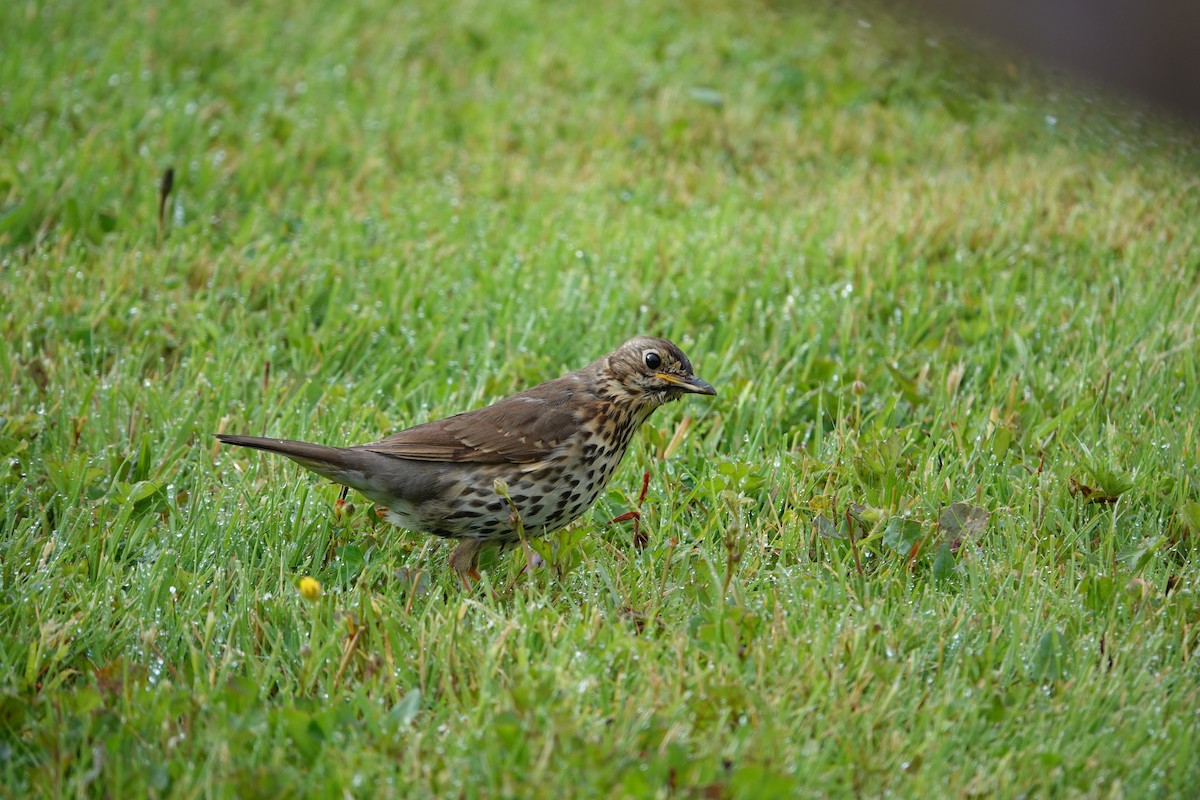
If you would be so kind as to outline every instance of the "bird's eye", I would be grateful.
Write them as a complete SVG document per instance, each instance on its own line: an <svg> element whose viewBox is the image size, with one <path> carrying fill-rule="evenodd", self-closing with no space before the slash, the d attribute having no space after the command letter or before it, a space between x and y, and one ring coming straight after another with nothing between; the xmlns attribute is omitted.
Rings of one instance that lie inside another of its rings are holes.
<svg viewBox="0 0 1200 800"><path fill-rule="evenodd" d="M659 354L653 351L647 351L644 356L644 360L647 367L651 369L657 369L661 366L662 362Z"/></svg>

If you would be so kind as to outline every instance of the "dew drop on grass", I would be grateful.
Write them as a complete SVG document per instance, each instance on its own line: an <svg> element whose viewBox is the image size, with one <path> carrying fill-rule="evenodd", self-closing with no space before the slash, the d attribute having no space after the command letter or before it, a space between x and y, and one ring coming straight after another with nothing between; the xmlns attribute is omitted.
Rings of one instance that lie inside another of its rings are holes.
<svg viewBox="0 0 1200 800"><path fill-rule="evenodd" d="M160 678L164 667L164 661L160 658L155 658L150 661L147 678L150 684L156 684Z"/></svg>

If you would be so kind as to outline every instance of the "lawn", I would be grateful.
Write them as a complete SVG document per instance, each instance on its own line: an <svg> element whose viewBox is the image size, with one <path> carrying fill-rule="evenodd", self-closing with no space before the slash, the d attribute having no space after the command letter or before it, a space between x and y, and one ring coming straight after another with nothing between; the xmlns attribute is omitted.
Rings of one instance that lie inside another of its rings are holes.
<svg viewBox="0 0 1200 800"><path fill-rule="evenodd" d="M1200 150L1196 134L916 20L808 3L662 2L33 2L0 6L0 405L0 793L13 796L866 797L1175 797L1200 786ZM449 546L380 522L367 503L279 458L215 446L214 431L350 444L486 403L587 363L637 332L672 337L719 392L657 411L594 510L544 543L549 562L529 575L520 552L485 558L483 584L465 592L448 569ZM611 519L633 508L648 470L640 533ZM159 221L159 184L169 167L174 181ZM319 597L301 595L303 577L320 582Z"/></svg>

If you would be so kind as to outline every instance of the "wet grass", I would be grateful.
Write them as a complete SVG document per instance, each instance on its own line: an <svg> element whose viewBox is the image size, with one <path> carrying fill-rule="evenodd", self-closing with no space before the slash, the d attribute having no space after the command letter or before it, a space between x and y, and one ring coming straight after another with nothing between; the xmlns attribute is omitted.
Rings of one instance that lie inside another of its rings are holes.
<svg viewBox="0 0 1200 800"><path fill-rule="evenodd" d="M360 795L403 796L1181 796L1200 782L1200 575L1198 158L1193 138L996 57L976 58L951 36L881 17L798 4L538 4L9 3L0 12L1 451L7 467L0 476L0 781L13 795L199 796ZM486 590L464 593L446 570L446 547L380 524L364 505L335 514L336 489L281 461L216 448L208 434L222 429L348 443L483 403L578 366L639 331L675 338L721 394L658 411L596 510L551 543L555 565L518 579L519 555L487 562ZM639 551L629 525L605 522L633 506L644 469L651 475ZM168 165L176 172L165 232L157 227L156 184ZM322 582L320 598L301 597L302 576Z"/></svg>

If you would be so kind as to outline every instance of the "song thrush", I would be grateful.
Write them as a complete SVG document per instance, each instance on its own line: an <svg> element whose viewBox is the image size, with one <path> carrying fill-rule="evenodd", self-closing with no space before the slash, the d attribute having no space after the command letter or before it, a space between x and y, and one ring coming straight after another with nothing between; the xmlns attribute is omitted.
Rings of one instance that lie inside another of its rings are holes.
<svg viewBox="0 0 1200 800"><path fill-rule="evenodd" d="M715 396L714 388L694 375L689 359L675 344L660 338L636 337L584 368L498 401L487 407L408 428L377 442L344 448L262 437L216 434L225 443L278 453L335 482L356 489L379 506L379 514L396 526L460 540L449 562L466 586L468 576L476 578L479 551L488 544L511 545L519 541L518 523L530 538L565 527L589 508L608 483L638 428L657 407L689 393ZM507 484L507 499L497 492L497 479Z"/></svg>

